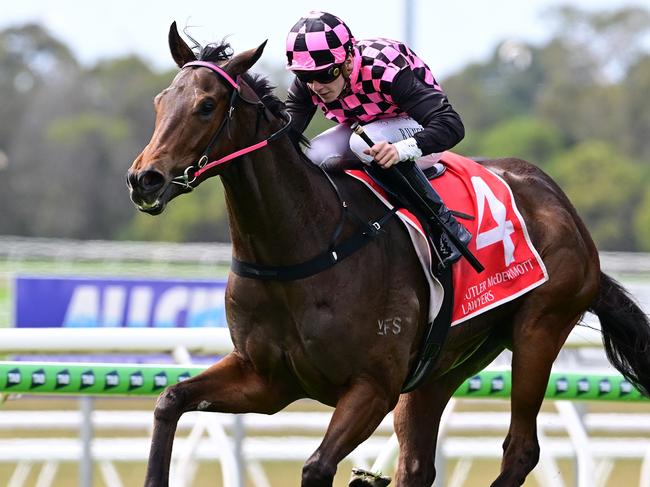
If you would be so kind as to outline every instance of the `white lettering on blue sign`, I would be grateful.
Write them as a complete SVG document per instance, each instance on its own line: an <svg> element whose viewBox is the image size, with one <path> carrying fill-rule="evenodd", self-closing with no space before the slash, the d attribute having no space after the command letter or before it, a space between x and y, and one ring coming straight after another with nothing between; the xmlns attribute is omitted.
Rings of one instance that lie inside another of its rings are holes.
<svg viewBox="0 0 650 487"><path fill-rule="evenodd" d="M189 295L187 287L183 286L174 286L163 293L154 312L154 321L153 323L155 327L174 327L177 318L181 311L186 310L188 305Z"/></svg>
<svg viewBox="0 0 650 487"><path fill-rule="evenodd" d="M65 313L63 327L113 327L117 326L136 327L168 327L183 326L192 327L225 326L224 298L225 290L221 288L177 285L164 290L155 300L155 290L145 285L129 287L122 285L101 286L83 284L75 288Z"/></svg>
<svg viewBox="0 0 650 487"><path fill-rule="evenodd" d="M80 285L75 290L65 315L63 326L68 327L77 327L98 326L99 316L99 289L93 285Z"/></svg>
<svg viewBox="0 0 650 487"><path fill-rule="evenodd" d="M122 319L122 310L124 309L126 297L126 289L122 286L107 286L104 292L104 303L102 309L101 326L111 327L120 326Z"/></svg>
<svg viewBox="0 0 650 487"><path fill-rule="evenodd" d="M225 292L223 288L219 289L209 288L194 288L191 293L186 324L187 327L211 327L226 326L224 306Z"/></svg>
<svg viewBox="0 0 650 487"><path fill-rule="evenodd" d="M125 324L128 327L147 327L149 322L153 300L153 291L150 287L144 286L137 286L132 289L130 299L130 303L127 315L127 320Z"/></svg>

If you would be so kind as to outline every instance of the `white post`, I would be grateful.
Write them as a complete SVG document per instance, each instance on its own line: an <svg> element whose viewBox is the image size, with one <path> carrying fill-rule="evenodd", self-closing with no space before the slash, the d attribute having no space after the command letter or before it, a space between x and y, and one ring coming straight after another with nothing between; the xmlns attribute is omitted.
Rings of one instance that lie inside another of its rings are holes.
<svg viewBox="0 0 650 487"><path fill-rule="evenodd" d="M93 459L92 452L93 430L92 420L93 400L90 396L84 396L79 399L79 403L82 420L80 430L81 456L79 466L79 487L92 487L93 483Z"/></svg>
<svg viewBox="0 0 650 487"><path fill-rule="evenodd" d="M245 487L245 480L246 474L245 461L243 451L243 443L245 436L245 427L243 417L241 414L234 415L233 428L233 443L236 468L238 472L238 483L235 487Z"/></svg>
<svg viewBox="0 0 650 487"><path fill-rule="evenodd" d="M562 400L556 400L555 405L562 419L571 440L577 460L577 487L592 487L596 485L595 478L595 463L589 447L589 439L584 427L582 420L575 407L570 401Z"/></svg>

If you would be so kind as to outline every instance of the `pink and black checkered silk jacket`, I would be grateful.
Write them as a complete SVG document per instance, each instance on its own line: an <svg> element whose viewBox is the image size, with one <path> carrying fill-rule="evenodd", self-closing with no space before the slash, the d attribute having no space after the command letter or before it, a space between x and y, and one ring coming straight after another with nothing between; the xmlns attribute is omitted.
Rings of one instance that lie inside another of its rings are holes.
<svg viewBox="0 0 650 487"><path fill-rule="evenodd" d="M352 71L347 87L338 99L329 103L324 103L302 82L296 78L290 88L286 104L294 120L294 127L300 131L304 130L319 106L326 117L340 123L350 124L356 121L366 123L382 118L408 115L422 125L423 130L414 135L420 149L425 154L447 150L457 144L464 137L464 129L459 116L452 108L444 92L425 63L405 44L384 38L363 40L356 44Z"/></svg>

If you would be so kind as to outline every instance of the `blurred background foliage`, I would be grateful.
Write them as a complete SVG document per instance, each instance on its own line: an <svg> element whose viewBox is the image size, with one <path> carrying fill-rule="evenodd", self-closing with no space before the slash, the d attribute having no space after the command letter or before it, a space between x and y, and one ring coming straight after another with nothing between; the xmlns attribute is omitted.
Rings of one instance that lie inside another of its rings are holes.
<svg viewBox="0 0 650 487"><path fill-rule="evenodd" d="M553 176L571 198L602 250L650 251L650 10L630 7L611 11L587 12L569 6L553 9L545 20L553 36L541 46L505 39L486 62L471 64L441 82L466 125L467 138L455 149L462 154L487 157L514 156L532 161ZM193 197L180 197L158 218L139 214L130 203L125 185L125 171L150 138L154 124L153 97L170 83L175 71L155 72L136 56L109 60L88 68L80 65L69 48L38 25L21 25L0 32L0 234L22 236L183 241L228 241L227 213L221 185L216 178L202 185ZM278 85L277 94L283 99L289 81L282 65L261 64L256 69ZM306 134L311 137L330 125L322 116L315 117Z"/></svg>

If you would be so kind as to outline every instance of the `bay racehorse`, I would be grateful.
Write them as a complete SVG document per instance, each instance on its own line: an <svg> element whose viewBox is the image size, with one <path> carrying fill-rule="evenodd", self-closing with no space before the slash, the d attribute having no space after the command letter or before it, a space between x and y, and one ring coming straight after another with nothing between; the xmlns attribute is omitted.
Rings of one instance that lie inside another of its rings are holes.
<svg viewBox="0 0 650 487"><path fill-rule="evenodd" d="M464 379L481 370L506 348L512 350L511 424L503 445L502 469L492 486L520 486L540 458L536 422L553 362L571 330L589 309L600 318L606 352L613 365L646 394L650 389L650 323L623 288L600 270L597 250L583 222L561 189L542 171L525 161L511 158L482 162L509 183L529 233L548 270L549 281L515 300L452 328L436 365L422 385L411 393L399 393L416 357L427 322L429 297L427 282L405 229L394 218L383 225L384 233L336 264L306 277L287 279L258 279L230 273L224 302L234 350L201 374L166 389L157 400L146 487L167 487L173 440L178 419L186 411L251 412L273 414L299 398L312 398L336 408L323 440L302 468L302 486L331 486L339 462L370 435L389 411L394 410L394 426L401 446L395 478L397 486L430 486L435 478L434 460L439 422L445 405ZM160 214L171 200L217 174L224 184L231 233L233 260L274 268L294 266L318 256L357 231L360 222L348 215L351 211L367 219L379 218L386 210L359 182L341 174L326 175L306 159L288 130L288 117L266 81L246 73L261 56L264 46L232 56L227 45L196 46L198 55L185 43L172 23L169 36L171 53L180 70L170 85L155 98L156 122L151 141L134 161L127 176L132 201L143 213ZM399 318L401 326L398 334L378 334L376 323ZM380 480L354 480L354 485L380 485Z"/></svg>

